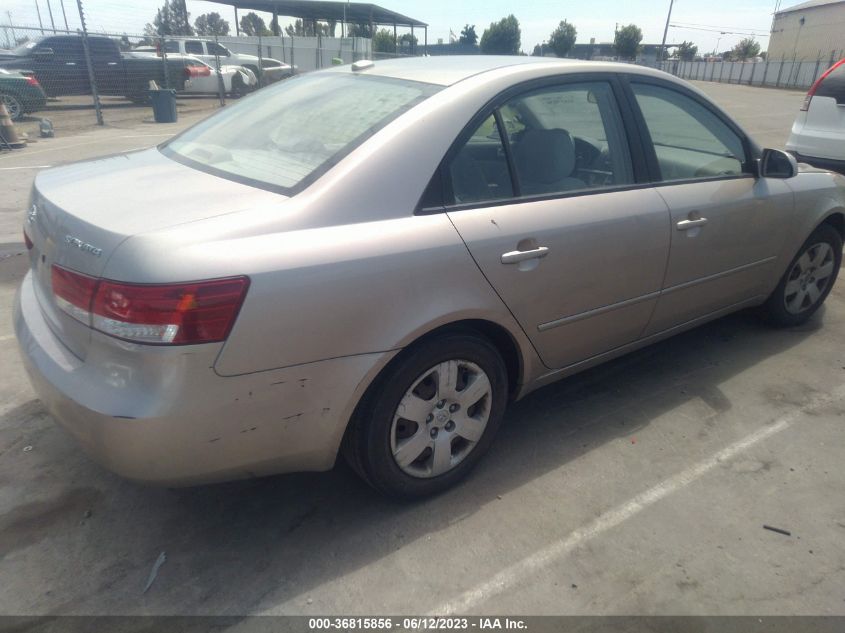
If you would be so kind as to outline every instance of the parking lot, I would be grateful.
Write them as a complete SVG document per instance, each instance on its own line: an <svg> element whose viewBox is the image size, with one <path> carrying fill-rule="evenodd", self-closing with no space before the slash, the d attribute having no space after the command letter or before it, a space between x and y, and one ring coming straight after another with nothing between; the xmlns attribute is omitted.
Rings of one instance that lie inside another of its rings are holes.
<svg viewBox="0 0 845 633"><path fill-rule="evenodd" d="M57 123L57 136L0 158L0 523L0 615L64 615L426 614L431 613L659 615L694 614L845 615L845 438L845 286L842 280L808 325L790 330L770 330L748 312L733 315L535 392L511 408L491 452L467 481L444 495L415 504L396 504L376 496L340 459L332 472L289 475L189 489L160 489L127 482L97 466L45 413L26 380L10 324L14 293L28 266L20 229L32 179L40 168L157 144L210 110L185 108L177 124L149 124L141 111L106 129ZM765 146L782 147L804 92L697 82ZM167 558L152 577L151 571L163 551Z"/></svg>

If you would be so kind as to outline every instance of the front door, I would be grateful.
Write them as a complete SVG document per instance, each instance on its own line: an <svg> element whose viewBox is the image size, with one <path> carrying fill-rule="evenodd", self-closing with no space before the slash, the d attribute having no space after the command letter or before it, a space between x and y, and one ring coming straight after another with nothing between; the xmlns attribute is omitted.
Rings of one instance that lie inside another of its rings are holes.
<svg viewBox="0 0 845 633"><path fill-rule="evenodd" d="M692 96L665 85L633 81L631 86L646 125L660 174L657 190L671 210L671 248L662 295L647 332L652 334L718 311L760 299L777 266L777 256L782 251L793 206L792 192L782 180L757 178L751 172L753 168L748 146L743 137L716 113Z"/></svg>

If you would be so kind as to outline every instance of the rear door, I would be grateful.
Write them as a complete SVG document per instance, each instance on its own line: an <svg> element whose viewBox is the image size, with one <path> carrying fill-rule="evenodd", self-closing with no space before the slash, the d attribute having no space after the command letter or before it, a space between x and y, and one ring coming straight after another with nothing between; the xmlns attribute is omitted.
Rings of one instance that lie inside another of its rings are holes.
<svg viewBox="0 0 845 633"><path fill-rule="evenodd" d="M448 155L441 172L449 215L481 270L520 323L548 367L563 367L637 340L647 324L661 286L669 248L668 208L651 186L640 183L638 144L629 139L614 80L604 74L539 85L502 98L497 107L480 114Z"/></svg>
<svg viewBox="0 0 845 633"><path fill-rule="evenodd" d="M657 80L632 78L630 85L647 140L646 149L657 181L657 190L671 210L671 249L662 294L647 332L652 334L715 312L761 298L777 267L777 258L782 249L794 204L792 192L782 180L758 178L749 142L735 126L702 98L680 86Z"/></svg>
<svg viewBox="0 0 845 633"><path fill-rule="evenodd" d="M89 47L95 77L99 93L113 95L125 95L124 74L124 69L117 42L109 38L103 37L88 37Z"/></svg>

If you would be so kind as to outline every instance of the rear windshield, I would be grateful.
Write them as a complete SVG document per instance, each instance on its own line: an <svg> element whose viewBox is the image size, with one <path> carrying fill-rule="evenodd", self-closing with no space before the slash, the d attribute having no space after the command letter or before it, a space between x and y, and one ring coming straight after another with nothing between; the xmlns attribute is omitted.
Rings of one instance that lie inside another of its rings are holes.
<svg viewBox="0 0 845 633"><path fill-rule="evenodd" d="M438 90L438 86L389 78L335 73L315 73L284 81L264 89L252 96L226 108L160 147L164 154L187 165L227 178L292 195L309 184L382 127Z"/></svg>
<svg viewBox="0 0 845 633"><path fill-rule="evenodd" d="M835 98L838 104L845 104L845 63L840 63L823 81L816 91L815 95Z"/></svg>

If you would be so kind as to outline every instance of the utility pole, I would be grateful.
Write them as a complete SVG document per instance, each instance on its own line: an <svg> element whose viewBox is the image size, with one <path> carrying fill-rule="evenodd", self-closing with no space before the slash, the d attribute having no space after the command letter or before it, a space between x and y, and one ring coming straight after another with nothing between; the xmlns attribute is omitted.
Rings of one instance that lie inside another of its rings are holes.
<svg viewBox="0 0 845 633"><path fill-rule="evenodd" d="M65 30L69 32L69 27L68 25L67 18L64 5L64 0L60 0L61 7L64 21L65 25Z"/></svg>
<svg viewBox="0 0 845 633"><path fill-rule="evenodd" d="M52 27L53 32L55 35L56 31L56 30L51 7L50 0L46 0L48 8L49 15Z"/></svg>
<svg viewBox="0 0 845 633"><path fill-rule="evenodd" d="M88 35L82 3L82 0L77 0L77 4L81 25L83 46L89 80L91 87L95 110L97 122L100 126L104 125L100 102L93 70L88 39Z"/></svg>
<svg viewBox="0 0 845 633"><path fill-rule="evenodd" d="M11 31L11 35L12 39L10 48L14 48L17 44L17 38L16 33L13 26L12 16L10 11L6 11L8 18L9 28Z"/></svg>
<svg viewBox="0 0 845 633"><path fill-rule="evenodd" d="M35 0L35 5L41 34L44 35L43 23L42 22L40 11L38 3L38 0Z"/></svg>
<svg viewBox="0 0 845 633"><path fill-rule="evenodd" d="M674 0L670 0L670 5L668 13L664 30L663 38L660 51L658 57L658 61L665 60L666 56L666 50L665 48L668 30L671 18L672 11Z"/></svg>

